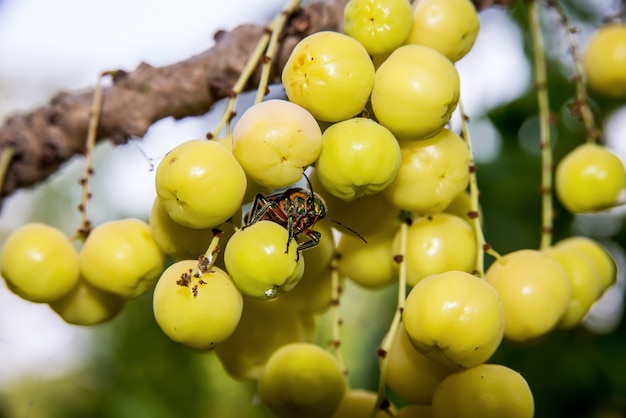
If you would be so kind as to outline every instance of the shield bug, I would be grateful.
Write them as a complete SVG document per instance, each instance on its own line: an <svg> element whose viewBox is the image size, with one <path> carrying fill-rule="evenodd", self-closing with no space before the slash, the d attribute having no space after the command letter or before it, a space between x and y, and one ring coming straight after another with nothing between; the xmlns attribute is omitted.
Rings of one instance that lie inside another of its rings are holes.
<svg viewBox="0 0 626 418"><path fill-rule="evenodd" d="M255 197L251 208L244 218L244 228L261 220L269 220L279 224L286 228L288 232L288 238L285 252L288 252L290 240L296 238L302 234L307 236L308 240L298 243L298 253L303 250L312 248L319 244L321 237L321 233L311 229L321 219L329 220L353 233L366 243L364 237L354 230L343 224L327 216L325 203L321 196L313 192L312 184L305 174L309 189L301 188L290 188L282 192L266 196L259 194Z"/></svg>

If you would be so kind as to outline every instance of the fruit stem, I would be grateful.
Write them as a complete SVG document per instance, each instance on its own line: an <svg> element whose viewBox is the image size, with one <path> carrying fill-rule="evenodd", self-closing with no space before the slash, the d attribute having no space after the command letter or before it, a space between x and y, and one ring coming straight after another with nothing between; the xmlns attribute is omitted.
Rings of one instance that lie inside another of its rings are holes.
<svg viewBox="0 0 626 418"><path fill-rule="evenodd" d="M469 116L465 113L463 105L459 100L459 108L461 116L461 133L470 154L469 175L470 202L471 206L467 215L470 219L474 230L477 249L476 261L474 274L481 278L484 278L484 253L492 247L485 241L484 233L482 229L479 206L479 197L480 193L477 182L477 167L474 160L471 139L468 128Z"/></svg>
<svg viewBox="0 0 626 418"><path fill-rule="evenodd" d="M393 412L389 410L389 402L386 396L386 376L389 362L387 355L390 350L396 334L401 323L403 310L406 297L406 257L408 233L408 228L412 221L412 214L403 211L402 216L403 221L400 227L400 253L394 256L394 260L398 265L399 272L398 289L397 308L389 328L377 351L379 358L379 368L380 368L377 397L374 407L369 418L375 418L378 411L383 410L390 416L394 416Z"/></svg>
<svg viewBox="0 0 626 418"><path fill-rule="evenodd" d="M275 55L277 48L279 37L289 16L299 9L300 5L300 0L291 0L283 9L280 14L275 17L268 28L271 34L266 52L262 59L262 69L256 97L254 103L260 103L268 92L267 88L273 59Z"/></svg>
<svg viewBox="0 0 626 418"><path fill-rule="evenodd" d="M211 269L215 262L216 257L220 250L219 243L220 238L222 237L224 233L222 227L218 228L212 228L213 237L211 241L207 250L204 255L200 257L199 264L199 269L203 274Z"/></svg>
<svg viewBox="0 0 626 418"><path fill-rule="evenodd" d="M216 139L226 125L227 134L230 134L230 123L235 114L234 109L238 95L242 92L261 60L268 61L263 63L262 75L257 94L257 101L259 95L264 96L266 92L270 66L272 57L276 48L277 39L286 21L287 17L300 7L300 0L291 0L272 21L257 43L237 81L229 93L226 107L220 120L213 131L207 137ZM273 49L264 54L268 48L268 44L273 37L275 37ZM264 59L269 56L269 60Z"/></svg>
<svg viewBox="0 0 626 418"><path fill-rule="evenodd" d="M88 218L87 210L88 202L92 196L90 189L90 177L94 174L93 165L93 152L95 145L99 121L102 112L103 96L102 79L112 73L108 72L103 72L98 77L94 91L92 106L91 110L85 147L85 162L83 175L79 180L82 190L81 200L78 209L81 215L81 223L74 239L84 240L89 234L91 230L91 223Z"/></svg>
<svg viewBox="0 0 626 418"><path fill-rule="evenodd" d="M593 113L589 105L588 94L586 87L585 73L578 45L575 36L577 29L571 25L566 12L558 2L554 0L548 0L547 3L549 7L555 11L558 19L558 24L563 28L568 46L568 50L571 55L573 62L573 81L575 82L576 96L574 103L570 106L570 110L574 116L580 119L583 123L586 130L587 142L592 143L602 143L602 132L596 127Z"/></svg>
<svg viewBox="0 0 626 418"><path fill-rule="evenodd" d="M340 368L345 376L348 373L342 353L341 344L341 330L342 320L340 314L340 305L342 289L339 272L337 268L337 262L338 258L336 254L332 259L330 264L331 274L331 297L330 308L332 312L332 335L331 346L337 359Z"/></svg>
<svg viewBox="0 0 626 418"><path fill-rule="evenodd" d="M553 165L550 125L551 119L547 86L547 68L545 58L545 50L541 33L540 19L536 0L528 0L529 27L533 51L533 59L535 70L535 85L537 96L539 112L541 158L542 162L541 190L542 198L542 219L540 249L549 248L552 242L553 227L552 175Z"/></svg>
<svg viewBox="0 0 626 418"><path fill-rule="evenodd" d="M15 151L13 147L8 146L1 151L0 158L0 191L2 191L3 187L4 180L10 164L13 158Z"/></svg>

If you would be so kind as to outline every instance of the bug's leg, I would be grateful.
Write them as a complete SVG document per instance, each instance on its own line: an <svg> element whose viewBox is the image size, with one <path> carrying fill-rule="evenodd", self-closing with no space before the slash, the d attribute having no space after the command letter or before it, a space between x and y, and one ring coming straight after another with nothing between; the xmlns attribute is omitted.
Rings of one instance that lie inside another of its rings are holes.
<svg viewBox="0 0 626 418"><path fill-rule="evenodd" d="M289 249L290 242L293 238L294 237L293 228L293 217L289 215L287 227L288 235L285 254L286 253L288 253ZM299 253L298 256L299 258Z"/></svg>
<svg viewBox="0 0 626 418"><path fill-rule="evenodd" d="M310 239L306 241L299 244L298 247L298 251L301 251L312 248L318 245L320 241L321 237L321 232L307 229L303 231L302 232L306 235L310 238Z"/></svg>
<svg viewBox="0 0 626 418"><path fill-rule="evenodd" d="M244 220L244 225L242 229L255 223L261 219L270 208L276 208L277 206L275 202L268 201L266 197L261 194L257 194L254 200L251 208L249 212L245 215Z"/></svg>

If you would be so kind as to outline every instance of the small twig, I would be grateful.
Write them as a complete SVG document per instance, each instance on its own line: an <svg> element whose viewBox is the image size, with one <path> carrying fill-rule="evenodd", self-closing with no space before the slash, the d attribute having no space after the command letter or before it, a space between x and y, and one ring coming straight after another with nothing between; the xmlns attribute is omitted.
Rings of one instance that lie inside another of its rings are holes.
<svg viewBox="0 0 626 418"><path fill-rule="evenodd" d="M287 6L274 18L259 40L254 50L250 56L246 64L237 81L229 92L226 107L222 117L208 137L216 139L226 126L226 135L230 134L230 123L235 115L234 109L238 97L244 90L260 62L262 62L262 71L261 78L258 85L256 102L260 102L266 93L271 69L271 62L277 48L278 42L278 38L286 22L288 16L295 12L300 7L300 0L291 0Z"/></svg>
<svg viewBox="0 0 626 418"><path fill-rule="evenodd" d="M533 50L533 59L535 71L535 79L539 113L541 158L542 162L541 190L542 200L542 218L540 248L543 249L547 248L552 244L554 211L553 213L552 189L553 177L552 179L553 162L550 125L551 121L549 101L547 87L547 68L545 58L545 50L541 32L539 13L536 0L529 0L527 4L529 19L529 26Z"/></svg>
<svg viewBox="0 0 626 418"><path fill-rule="evenodd" d="M15 153L14 148L9 146L1 150L0 159L0 190L2 190L2 186L4 181L5 176Z"/></svg>
<svg viewBox="0 0 626 418"><path fill-rule="evenodd" d="M469 167L469 183L471 207L468 216L471 220L472 225L474 230L477 249L476 263L474 273L479 277L484 278L484 255L486 251L491 255L496 254L499 259L499 255L492 250L490 245L485 240L483 229L482 229L479 206L479 197L480 193L477 182L477 170L473 154L472 145L467 123L469 118L465 112L462 101L459 101L459 108L461 115L461 128L462 136L468 149L471 159Z"/></svg>
<svg viewBox="0 0 626 418"><path fill-rule="evenodd" d="M91 223L88 218L87 207L92 195L90 191L90 181L91 177L94 173L93 166L93 151L95 146L100 118L102 112L103 96L102 79L110 73L107 72L99 74L94 91L92 107L90 115L87 135L85 147L85 162L83 175L79 180L82 190L81 201L78 207L81 217L81 224L77 232L76 238L83 240L88 236L91 230Z"/></svg>
<svg viewBox="0 0 626 418"><path fill-rule="evenodd" d="M335 356L344 375L348 373L342 353L341 342L341 329L342 321L340 313L340 305L342 289L339 272L337 268L337 263L338 257L335 256L331 261L329 268L331 269L331 299L330 306L332 321L332 337L330 345L334 352Z"/></svg>

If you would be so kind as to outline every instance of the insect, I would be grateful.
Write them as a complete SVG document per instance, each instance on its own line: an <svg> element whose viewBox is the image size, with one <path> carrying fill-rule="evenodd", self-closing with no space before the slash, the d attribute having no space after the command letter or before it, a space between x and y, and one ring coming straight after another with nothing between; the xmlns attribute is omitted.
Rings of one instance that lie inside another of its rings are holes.
<svg viewBox="0 0 626 418"><path fill-rule="evenodd" d="M309 239L298 244L298 257L300 251L312 248L319 244L321 237L321 232L310 229L321 219L326 219L339 225L358 236L362 241L367 242L358 232L337 221L326 216L326 210L325 203L321 196L313 192L312 186L308 177L304 174L310 189L300 188L291 188L281 192L267 196L259 194L255 197L251 209L244 217L244 228L262 220L269 220L279 224L288 230L288 237L285 254L287 253L292 238L296 238L302 234L306 235Z"/></svg>

